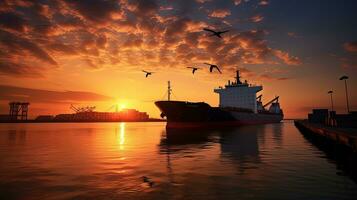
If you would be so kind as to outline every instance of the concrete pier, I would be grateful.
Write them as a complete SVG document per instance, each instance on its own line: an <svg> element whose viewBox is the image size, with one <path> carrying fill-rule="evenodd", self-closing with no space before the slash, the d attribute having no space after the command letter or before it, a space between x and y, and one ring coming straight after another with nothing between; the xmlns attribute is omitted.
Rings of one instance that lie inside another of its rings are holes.
<svg viewBox="0 0 357 200"><path fill-rule="evenodd" d="M310 134L311 136L315 136L320 138L323 139L329 140L334 143L340 145L342 145L350 149L355 153L357 153L357 129L355 128L341 128L325 126L326 125L315 123L311 123L306 120L295 120L294 122L296 127L304 134Z"/></svg>

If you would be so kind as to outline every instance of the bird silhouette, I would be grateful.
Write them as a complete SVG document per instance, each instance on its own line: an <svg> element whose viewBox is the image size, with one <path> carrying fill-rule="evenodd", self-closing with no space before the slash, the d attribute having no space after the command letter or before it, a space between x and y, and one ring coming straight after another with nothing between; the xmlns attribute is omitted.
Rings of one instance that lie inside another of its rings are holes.
<svg viewBox="0 0 357 200"><path fill-rule="evenodd" d="M210 72L213 72L214 67L216 69L217 69L218 72L222 74L222 73L217 65L207 63L203 63L210 66Z"/></svg>
<svg viewBox="0 0 357 200"><path fill-rule="evenodd" d="M150 182L150 178L149 178L146 176L142 176L143 180L143 182Z"/></svg>
<svg viewBox="0 0 357 200"><path fill-rule="evenodd" d="M150 72L143 70L141 71L147 74L145 75L146 79L149 75L153 75L151 74L155 72Z"/></svg>
<svg viewBox="0 0 357 200"><path fill-rule="evenodd" d="M143 178L143 182L146 183L151 187L153 187L154 183L154 181L152 181L149 177L145 176L141 177Z"/></svg>
<svg viewBox="0 0 357 200"><path fill-rule="evenodd" d="M201 68L193 67L186 67L192 69L192 74L194 74L196 70L200 69Z"/></svg>
<svg viewBox="0 0 357 200"><path fill-rule="evenodd" d="M220 38L222 38L221 35L222 34L227 32L230 30L221 31L217 31L206 28L203 28L204 31L207 31L212 33L213 34L209 36L216 36Z"/></svg>

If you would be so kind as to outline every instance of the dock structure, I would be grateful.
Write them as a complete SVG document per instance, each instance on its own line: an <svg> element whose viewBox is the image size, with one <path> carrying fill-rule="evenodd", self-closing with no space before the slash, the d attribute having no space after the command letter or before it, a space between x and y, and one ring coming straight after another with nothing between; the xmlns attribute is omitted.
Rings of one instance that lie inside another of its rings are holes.
<svg viewBox="0 0 357 200"><path fill-rule="evenodd" d="M307 120L297 120L295 121L294 122L296 127L304 134L308 134L311 136L319 138L319 139L331 141L333 145L334 144L341 145L350 149L355 153L357 153L357 129L355 128L344 128L325 126L327 125L316 123L312 123Z"/></svg>
<svg viewBox="0 0 357 200"><path fill-rule="evenodd" d="M19 120L27 120L28 116L28 108L30 103L28 102L10 102L9 105L9 119L14 121Z"/></svg>

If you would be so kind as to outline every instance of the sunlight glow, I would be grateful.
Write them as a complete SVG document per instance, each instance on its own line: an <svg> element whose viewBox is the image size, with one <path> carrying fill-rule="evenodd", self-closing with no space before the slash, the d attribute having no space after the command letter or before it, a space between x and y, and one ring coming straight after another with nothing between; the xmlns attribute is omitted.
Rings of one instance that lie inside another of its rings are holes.
<svg viewBox="0 0 357 200"><path fill-rule="evenodd" d="M127 108L126 103L120 102L119 101L116 105L116 109L119 111L121 111Z"/></svg>
<svg viewBox="0 0 357 200"><path fill-rule="evenodd" d="M120 110L122 110L126 108L126 105L122 103L121 105L120 103Z"/></svg>

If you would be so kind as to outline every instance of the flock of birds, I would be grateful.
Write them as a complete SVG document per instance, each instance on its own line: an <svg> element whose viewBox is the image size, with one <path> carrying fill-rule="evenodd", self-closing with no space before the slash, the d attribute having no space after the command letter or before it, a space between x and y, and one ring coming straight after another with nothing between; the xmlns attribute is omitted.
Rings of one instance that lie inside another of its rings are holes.
<svg viewBox="0 0 357 200"><path fill-rule="evenodd" d="M215 36L219 38L222 38L221 34L228 32L229 30L220 31L216 31L211 29L205 28L203 28L203 30L211 33L212 34L208 36ZM214 64L206 63L202 63L205 64L208 66L209 66L209 71L212 72L213 72L214 69L218 71L220 73L222 73L218 66ZM201 68L195 66L193 67L188 67L186 68L192 69L192 74L196 74L194 73ZM146 78L154 73L154 72L143 70L141 71L145 73L145 76Z"/></svg>

